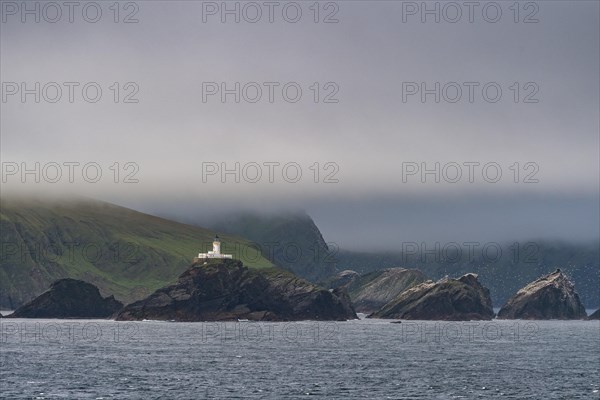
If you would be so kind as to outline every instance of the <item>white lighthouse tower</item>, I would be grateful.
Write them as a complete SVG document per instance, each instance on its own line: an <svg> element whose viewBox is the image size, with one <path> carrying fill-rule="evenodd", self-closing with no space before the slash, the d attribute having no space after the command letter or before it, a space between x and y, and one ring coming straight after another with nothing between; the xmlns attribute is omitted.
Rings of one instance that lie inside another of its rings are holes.
<svg viewBox="0 0 600 400"><path fill-rule="evenodd" d="M197 260L218 259L232 259L232 254L221 254L221 242L219 237L216 234L212 244L213 246L213 250L206 253L199 253L197 259Z"/></svg>
<svg viewBox="0 0 600 400"><path fill-rule="evenodd" d="M213 244L213 254L220 255L220 247L221 243L219 238L218 235L216 235L212 244Z"/></svg>

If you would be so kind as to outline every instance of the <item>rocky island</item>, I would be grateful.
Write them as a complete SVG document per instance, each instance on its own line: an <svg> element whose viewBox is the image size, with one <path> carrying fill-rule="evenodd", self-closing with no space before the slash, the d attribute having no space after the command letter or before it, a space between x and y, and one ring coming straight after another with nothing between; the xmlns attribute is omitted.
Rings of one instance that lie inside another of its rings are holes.
<svg viewBox="0 0 600 400"><path fill-rule="evenodd" d="M123 304L116 300L112 296L105 298L102 297L98 288L92 284L79 280L67 278L59 280L54 282L47 291L20 307L12 314L7 317L14 318L109 318L122 308Z"/></svg>
<svg viewBox="0 0 600 400"><path fill-rule="evenodd" d="M530 319L535 320L558 319L566 320L569 319L585 319L587 316L585 309L571 281L558 268L556 271L540 278L521 289L513 296L508 301L500 310L498 314L498 319Z"/></svg>
<svg viewBox="0 0 600 400"><path fill-rule="evenodd" d="M477 275L469 273L457 279L445 278L436 282L428 281L415 286L401 293L384 306L378 311L370 315L369 318L387 318L417 320L436 320L457 321L480 320L491 320L494 316L489 290L481 285L477 279Z"/></svg>
<svg viewBox="0 0 600 400"><path fill-rule="evenodd" d="M244 266L241 261L233 259L218 259L195 263L180 276L175 284L159 289L148 297L127 306L116 315L117 320L137 320L212 321L222 321L244 319L255 321L333 320L337 321L357 318L349 298L343 289L325 290L280 268L250 269Z"/></svg>

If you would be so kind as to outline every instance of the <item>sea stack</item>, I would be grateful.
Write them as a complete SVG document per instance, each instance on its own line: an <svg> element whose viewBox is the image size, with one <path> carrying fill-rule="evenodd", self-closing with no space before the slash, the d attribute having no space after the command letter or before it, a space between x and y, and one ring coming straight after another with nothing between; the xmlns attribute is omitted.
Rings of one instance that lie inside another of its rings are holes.
<svg viewBox="0 0 600 400"><path fill-rule="evenodd" d="M558 268L556 271L540 278L521 289L512 297L508 301L501 309L498 314L498 319L521 319L538 320L559 319L563 320L574 319L585 319L587 316L585 309L571 281Z"/></svg>
<svg viewBox="0 0 600 400"><path fill-rule="evenodd" d="M54 282L47 291L20 307L12 314L8 317L15 318L109 318L124 306L122 303L116 300L112 296L105 298L102 297L97 287L89 283L79 280L67 278L59 280Z"/></svg>
<svg viewBox="0 0 600 400"><path fill-rule="evenodd" d="M489 290L480 284L476 274L469 273L457 279L445 278L437 282L427 281L402 292L378 311L370 315L369 318L384 318L418 320L438 320L457 321L480 320L491 320L494 315Z"/></svg>

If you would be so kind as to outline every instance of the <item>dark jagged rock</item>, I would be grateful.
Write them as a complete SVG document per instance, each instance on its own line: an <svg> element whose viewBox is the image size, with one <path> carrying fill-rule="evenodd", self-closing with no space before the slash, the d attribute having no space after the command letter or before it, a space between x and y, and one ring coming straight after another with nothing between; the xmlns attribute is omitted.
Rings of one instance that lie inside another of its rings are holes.
<svg viewBox="0 0 600 400"><path fill-rule="evenodd" d="M284 270L274 268L263 270L247 269L239 260L214 260L204 264L195 264L182 274L176 283L158 290L146 299L130 304L118 313L116 320L140 320L144 319L186 321L220 321L241 319L271 321L306 320L344 320L357 318L345 292L320 288Z"/></svg>
<svg viewBox="0 0 600 400"><path fill-rule="evenodd" d="M340 287L331 290L334 296L336 296L340 301L346 315L350 315L354 318L357 318L355 308L354 308L350 297L347 291L344 287Z"/></svg>
<svg viewBox="0 0 600 400"><path fill-rule="evenodd" d="M475 274L467 274L458 279L443 279L437 282L427 281L402 292L378 311L368 317L373 318L384 318L422 320L450 320L454 321L473 320L491 320L494 315L489 290L480 284Z"/></svg>
<svg viewBox="0 0 600 400"><path fill-rule="evenodd" d="M102 297L97 287L89 283L82 281L68 278L55 281L46 292L20 307L12 314L8 317L21 318L106 318L110 317L123 307L122 303L116 300L112 296L105 298Z"/></svg>
<svg viewBox="0 0 600 400"><path fill-rule="evenodd" d="M369 273L354 279L347 287L348 292L355 308L358 312L371 313L378 310L397 296L404 291L427 280L426 276L421 272L414 269L394 268L390 268Z"/></svg>
<svg viewBox="0 0 600 400"><path fill-rule="evenodd" d="M587 318L590 320L600 320L600 309L598 309Z"/></svg>
<svg viewBox="0 0 600 400"><path fill-rule="evenodd" d="M583 319L587 317L585 309L571 281L558 269L555 272L544 276L529 284L520 290L512 297L508 301L501 309L498 314L498 319L532 319L536 320L555 319Z"/></svg>

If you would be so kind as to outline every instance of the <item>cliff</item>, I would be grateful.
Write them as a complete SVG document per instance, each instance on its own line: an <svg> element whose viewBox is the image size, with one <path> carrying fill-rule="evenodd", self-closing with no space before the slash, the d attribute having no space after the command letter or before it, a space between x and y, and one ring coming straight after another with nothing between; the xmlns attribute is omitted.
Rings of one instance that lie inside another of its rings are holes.
<svg viewBox="0 0 600 400"><path fill-rule="evenodd" d="M243 237L257 244L261 251L263 256L275 265L282 267L298 276L313 282L318 282L336 274L337 249L333 243L330 247L325 241L319 229L310 216L303 212L283 212L268 214L253 212L242 212L225 216L217 223L210 225L215 231L226 233Z"/></svg>

